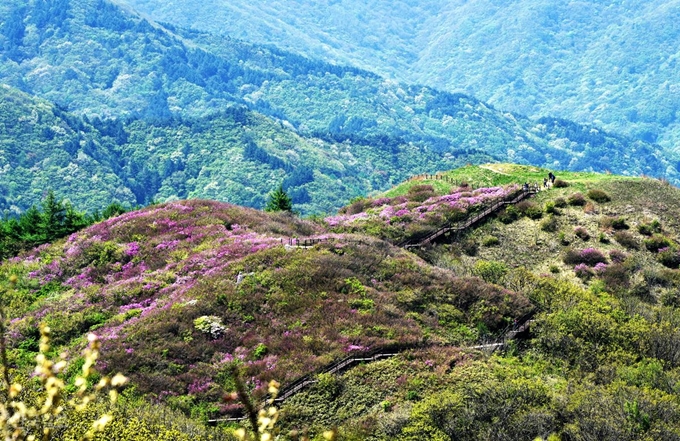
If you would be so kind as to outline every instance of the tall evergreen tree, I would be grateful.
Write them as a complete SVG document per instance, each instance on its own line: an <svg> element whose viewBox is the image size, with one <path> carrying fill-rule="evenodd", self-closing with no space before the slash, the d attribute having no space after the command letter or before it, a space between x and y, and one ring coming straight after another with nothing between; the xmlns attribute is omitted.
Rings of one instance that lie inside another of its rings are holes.
<svg viewBox="0 0 680 441"><path fill-rule="evenodd" d="M41 225L42 221L43 221L42 214L38 208L34 206L32 206L23 213L19 219L19 223L20 237L21 241L30 246L34 246L38 244L44 243L45 238L43 233L45 233Z"/></svg>
<svg viewBox="0 0 680 441"><path fill-rule="evenodd" d="M51 242L56 239L65 235L64 227L67 213L66 207L64 206L63 201L57 199L53 191L51 189L42 203L42 212L40 224L40 231L47 242Z"/></svg>
<svg viewBox="0 0 680 441"><path fill-rule="evenodd" d="M292 200L287 193L283 190L283 186L279 184L279 187L271 193L269 194L269 198L267 202L265 207L265 211L271 212L280 211L285 211L292 212Z"/></svg>

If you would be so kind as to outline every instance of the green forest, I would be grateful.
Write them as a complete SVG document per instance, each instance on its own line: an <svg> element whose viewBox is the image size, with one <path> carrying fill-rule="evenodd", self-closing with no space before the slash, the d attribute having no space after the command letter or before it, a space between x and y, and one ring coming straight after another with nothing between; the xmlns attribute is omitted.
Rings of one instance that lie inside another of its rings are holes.
<svg viewBox="0 0 680 441"><path fill-rule="evenodd" d="M13 216L39 203L46 189L51 189L85 211L101 210L114 201L130 205L189 198L210 198L262 209L270 190L282 184L303 214L329 213L356 197L387 189L412 175L491 161L510 161L559 169L600 171L661 177L677 183L677 156L653 144L609 133L597 127L549 117L534 120L495 109L469 96L389 81L363 70L324 63L275 49L147 21L131 12L101 1L70 2L66 0L38 2L11 1L0 6L0 43L5 49L0 58L1 101L0 164L3 176L0 186L0 211Z"/></svg>
<svg viewBox="0 0 680 441"><path fill-rule="evenodd" d="M124 0L127 4L163 22L280 47L315 58L360 67L400 81L431 86L446 91L470 94L497 107L536 118L549 115L586 123L595 123L607 130L653 142L657 141L666 148L673 149L680 139L678 124L679 91L676 83L679 7L674 1L624 1L612 2L588 1L555 3L548 0L440 2L429 0L341 0L325 3L306 1L278 0L255 5L243 0L201 2L181 1L170 3L155 0Z"/></svg>

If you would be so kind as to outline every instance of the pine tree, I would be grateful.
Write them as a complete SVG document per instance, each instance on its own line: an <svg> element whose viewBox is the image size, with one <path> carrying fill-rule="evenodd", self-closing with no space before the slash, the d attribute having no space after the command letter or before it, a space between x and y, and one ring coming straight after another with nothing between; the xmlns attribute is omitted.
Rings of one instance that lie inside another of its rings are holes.
<svg viewBox="0 0 680 441"><path fill-rule="evenodd" d="M53 191L51 189L42 203L42 212L40 226L41 233L47 242L50 242L65 235L64 227L67 211L62 201L57 199Z"/></svg>
<svg viewBox="0 0 680 441"><path fill-rule="evenodd" d="M32 206L20 216L18 224L20 233L20 240L30 246L35 246L45 242L45 237L43 233L43 229L41 225L42 221L42 214L39 209L34 206Z"/></svg>
<svg viewBox="0 0 680 441"><path fill-rule="evenodd" d="M265 211L271 212L280 211L285 211L292 212L292 201L288 194L284 191L282 185L279 185L279 187L271 193L269 194L269 198L265 207Z"/></svg>

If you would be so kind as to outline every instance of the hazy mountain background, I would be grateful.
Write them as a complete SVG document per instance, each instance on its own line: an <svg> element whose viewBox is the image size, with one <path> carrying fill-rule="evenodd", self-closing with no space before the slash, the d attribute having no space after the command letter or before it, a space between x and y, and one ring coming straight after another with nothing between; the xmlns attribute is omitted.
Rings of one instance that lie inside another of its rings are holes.
<svg viewBox="0 0 680 441"><path fill-rule="evenodd" d="M333 211L354 197L381 190L414 174L454 168L460 165L501 160L560 169L610 171L624 174L662 176L677 182L677 160L656 145L608 133L599 128L550 117L535 120L496 109L468 95L442 92L430 87L407 85L355 67L342 67L264 46L148 21L134 12L102 0L11 0L0 4L0 81L10 88L2 88L2 121L7 129L0 132L3 179L0 210L20 211L39 201L49 186L63 196L84 203L83 209L103 208L105 198L145 204L153 200L209 198L262 208L268 192L282 182L303 214Z"/></svg>
<svg viewBox="0 0 680 441"><path fill-rule="evenodd" d="M608 129L673 148L680 142L678 69L680 2L672 0L554 2L546 0L457 0L442 2L427 0L341 0L318 2L299 0L249 1L244 0L195 2L189 1L121 0L155 19L281 47L333 62L358 66L398 80L469 94L500 108L536 117L550 115L598 125Z"/></svg>

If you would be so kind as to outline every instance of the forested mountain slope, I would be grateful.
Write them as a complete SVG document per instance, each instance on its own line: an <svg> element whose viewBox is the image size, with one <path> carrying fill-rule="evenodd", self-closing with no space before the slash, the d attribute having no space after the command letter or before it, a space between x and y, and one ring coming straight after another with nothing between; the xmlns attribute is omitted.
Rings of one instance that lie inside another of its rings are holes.
<svg viewBox="0 0 680 441"><path fill-rule="evenodd" d="M90 171L87 179L112 179L107 194L118 200L145 203L158 198L210 197L261 208L267 193L282 180L302 212L326 212L359 195L389 186L413 174L497 159L573 169L609 170L627 174L644 174L676 180L677 165L655 146L606 133L594 127L551 118L536 121L497 111L474 98L388 81L365 71L326 64L269 48L154 24L102 0L29 2L14 0L0 4L3 53L0 65L0 80L56 103L53 113L71 112L88 135L61 135L61 130L37 120L35 125L23 127L34 135L21 137L11 130L1 132L4 144L13 146L3 165L7 174L4 208L24 209L38 201L49 182L61 196L77 200L62 180L43 177L43 165L32 164L32 183L18 166L27 167L26 161L15 156L58 153L46 148L54 130L56 147L68 141L72 158L78 157L74 142L84 142L84 153L102 164L103 169ZM13 126L18 117L7 101L4 123ZM96 197L81 208L103 208ZM19 97L8 88L1 93Z"/></svg>
<svg viewBox="0 0 680 441"><path fill-rule="evenodd" d="M487 0L437 2L433 1L368 1L344 0L329 2L290 0L251 3L244 0L195 2L183 1L170 3L154 0L123 0L128 4L159 20L278 46L323 59L356 65L403 81L420 83L450 91L469 93L500 108L534 116L553 115L577 121L594 123L610 130L652 141L657 140L666 147L675 148L680 140L678 113L680 94L675 73L680 34L677 26L680 6L675 0L602 2L596 0L557 3L545 0L518 0L506 2Z"/></svg>

